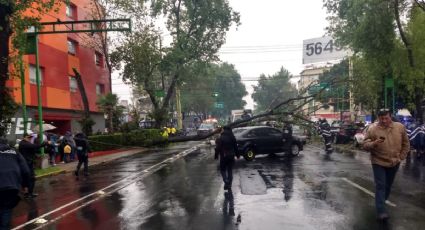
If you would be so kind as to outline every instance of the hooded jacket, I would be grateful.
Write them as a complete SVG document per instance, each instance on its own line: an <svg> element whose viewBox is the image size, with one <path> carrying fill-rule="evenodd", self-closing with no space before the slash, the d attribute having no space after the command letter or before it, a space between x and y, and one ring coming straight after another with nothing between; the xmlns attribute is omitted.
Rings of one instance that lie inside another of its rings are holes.
<svg viewBox="0 0 425 230"><path fill-rule="evenodd" d="M11 190L19 190L23 187L28 187L29 175L29 170L24 158L12 148L6 144L0 143L0 191Z"/></svg>

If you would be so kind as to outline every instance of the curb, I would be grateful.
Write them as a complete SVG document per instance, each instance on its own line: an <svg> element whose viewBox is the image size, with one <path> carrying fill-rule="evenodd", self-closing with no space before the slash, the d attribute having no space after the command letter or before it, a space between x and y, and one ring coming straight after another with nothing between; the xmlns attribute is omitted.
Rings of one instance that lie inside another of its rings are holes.
<svg viewBox="0 0 425 230"><path fill-rule="evenodd" d="M54 172L52 172L50 173L37 176L34 178L38 179L42 178L47 177L58 175L64 173L66 173L66 170L62 169L61 170Z"/></svg>
<svg viewBox="0 0 425 230"><path fill-rule="evenodd" d="M93 166L100 165L105 163L114 161L114 160L133 155L138 153L142 153L146 151L148 149L146 148L130 148L132 149L120 150L122 151L116 150L103 151L93 152L96 153L88 157L90 162L90 159L95 159L99 157L116 154L122 153L127 151L136 150L138 151L128 155L117 157L118 158L105 159L101 161L97 162L89 163L88 167L90 168ZM76 164L79 162L75 162L72 166L68 166L67 168L57 171L34 177L37 179L54 176L61 174L64 174L75 171ZM96 154L99 153L101 154Z"/></svg>

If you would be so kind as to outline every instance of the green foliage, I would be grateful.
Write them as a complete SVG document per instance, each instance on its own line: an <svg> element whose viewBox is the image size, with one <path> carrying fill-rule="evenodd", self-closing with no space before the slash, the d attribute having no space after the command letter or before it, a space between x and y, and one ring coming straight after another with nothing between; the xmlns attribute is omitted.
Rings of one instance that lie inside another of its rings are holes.
<svg viewBox="0 0 425 230"><path fill-rule="evenodd" d="M92 135L93 131L92 126L96 124L96 123L93 119L89 118L84 118L78 121L82 128L82 132L88 136Z"/></svg>
<svg viewBox="0 0 425 230"><path fill-rule="evenodd" d="M158 127L162 126L168 113L170 102L176 86L183 76L186 67L198 62L208 62L217 60L216 54L225 41L225 36L232 23L239 23L239 15L231 9L227 0L198 1L184 0L169 1L159 0L150 2L150 18L146 20L153 23L147 23L134 29L138 32L126 38L123 42L110 57L115 68L120 68L123 64L123 79L138 87L143 88L148 93L154 107L153 114ZM168 46L162 47L162 34L155 29L162 21L158 18L165 19L165 26L173 39ZM166 94L163 98L155 95L155 90L164 90Z"/></svg>
<svg viewBox="0 0 425 230"><path fill-rule="evenodd" d="M110 132L114 132L114 130L118 130L119 126L120 126L121 122L120 118L122 117L124 109L125 109L124 106L119 105L119 99L117 95L115 94L109 93L105 95L98 98L97 104L100 110L104 112L107 117L107 127Z"/></svg>
<svg viewBox="0 0 425 230"><path fill-rule="evenodd" d="M254 86L254 93L251 95L257 105L256 110L259 111L265 111L272 108L278 104L288 99L296 97L297 92L296 88L289 81L292 76L285 68L281 67L279 71L271 76L266 76L263 74L261 75L257 86Z"/></svg>
<svg viewBox="0 0 425 230"><path fill-rule="evenodd" d="M397 100L411 108L415 107L419 118L423 116L420 102L425 94L424 88L425 84L425 65L422 61L425 53L425 46L423 42L425 38L425 11L416 4L403 0L396 1L378 0L325 0L325 6L331 15L329 19L330 23L328 30L337 40L340 44L350 47L355 53L353 60L354 66L354 92L355 100L370 109L376 108L383 105L383 86L385 78L393 78L395 82ZM400 36L405 34L403 42ZM400 19L397 12L402 15ZM413 53L408 53L409 48ZM401 21L398 27L397 21Z"/></svg>
<svg viewBox="0 0 425 230"><path fill-rule="evenodd" d="M2 104L0 104L0 109L2 112L4 120L0 120L0 137L4 136L5 135L7 131L7 127L11 124L11 119L15 114L19 107L11 96L10 91L6 89L6 93L4 98L2 98Z"/></svg>
<svg viewBox="0 0 425 230"><path fill-rule="evenodd" d="M92 151L100 151L116 149L127 147L139 147L143 146L144 147L148 147L157 144L163 143L166 141L161 135L159 129L138 129L140 130L135 130L128 133L117 133L109 135L97 135L88 137L90 145Z"/></svg>
<svg viewBox="0 0 425 230"><path fill-rule="evenodd" d="M319 76L319 83L324 84L329 84L336 81L337 83L329 86L321 93L318 96L318 100L323 104L328 104L333 105L336 111L340 111L345 110L349 108L349 103L348 99L349 97L348 90L349 86L348 81L348 60L343 60L342 62L335 65L329 70L325 72Z"/></svg>
<svg viewBox="0 0 425 230"><path fill-rule="evenodd" d="M181 89L182 93L182 107L184 112L191 112L208 114L212 114L216 116L222 116L230 114L230 110L243 108L246 103L243 98L247 93L244 85L239 74L235 69L233 65L226 63L222 63L224 64L194 65L185 73L185 76L192 75L192 76L184 78ZM214 102L221 102L225 105L223 109L214 108Z"/></svg>

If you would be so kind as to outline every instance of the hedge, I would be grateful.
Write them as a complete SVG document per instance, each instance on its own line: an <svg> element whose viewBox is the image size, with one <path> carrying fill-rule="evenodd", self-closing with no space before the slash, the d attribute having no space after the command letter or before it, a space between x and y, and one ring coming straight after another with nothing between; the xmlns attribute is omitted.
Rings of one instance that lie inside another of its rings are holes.
<svg viewBox="0 0 425 230"><path fill-rule="evenodd" d="M143 129L139 130L135 130L127 133L117 133L109 135L96 135L88 137L91 150L94 151L99 151L110 150L128 147L146 147L161 143L165 143L167 140L162 137L159 129Z"/></svg>

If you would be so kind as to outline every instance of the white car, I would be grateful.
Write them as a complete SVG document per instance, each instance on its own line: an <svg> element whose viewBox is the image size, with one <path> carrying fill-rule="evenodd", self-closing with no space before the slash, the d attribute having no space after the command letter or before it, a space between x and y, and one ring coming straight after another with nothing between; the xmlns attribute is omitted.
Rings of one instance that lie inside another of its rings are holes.
<svg viewBox="0 0 425 230"><path fill-rule="evenodd" d="M369 125L365 127L361 130L361 132L356 133L354 136L354 145L355 147L359 147L363 144L365 136L366 133L369 127Z"/></svg>

